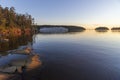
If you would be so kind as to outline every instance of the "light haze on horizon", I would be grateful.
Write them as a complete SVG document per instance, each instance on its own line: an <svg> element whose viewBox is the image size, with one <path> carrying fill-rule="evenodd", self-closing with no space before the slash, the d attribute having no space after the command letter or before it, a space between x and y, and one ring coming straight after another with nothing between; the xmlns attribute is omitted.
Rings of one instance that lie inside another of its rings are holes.
<svg viewBox="0 0 120 80"><path fill-rule="evenodd" d="M0 0L0 5L3 7L9 7L14 6L16 10L16 12L21 13L28 13L32 15L35 19L35 22L40 25L46 24L61 25L84 25L88 24L93 25L91 24L98 25L100 24L105 25L120 25L120 0L33 0Z"/></svg>

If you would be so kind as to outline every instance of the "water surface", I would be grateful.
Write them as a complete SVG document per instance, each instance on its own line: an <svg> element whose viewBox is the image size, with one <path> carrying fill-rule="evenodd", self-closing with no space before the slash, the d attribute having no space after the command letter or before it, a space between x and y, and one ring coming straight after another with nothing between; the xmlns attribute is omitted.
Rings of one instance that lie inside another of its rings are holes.
<svg viewBox="0 0 120 80"><path fill-rule="evenodd" d="M42 67L40 67L41 69L36 73L39 73L39 77L35 79L42 80L120 80L120 36L120 32L114 32L110 31L106 32L97 32L93 30L87 30L83 32L72 33L58 34L37 34L33 36L33 40L32 45L34 52L40 55L40 59L42 62Z"/></svg>
<svg viewBox="0 0 120 80"><path fill-rule="evenodd" d="M44 66L41 72L41 80L120 80L120 37L120 33L118 32L110 32L112 31L104 32L97 32L93 30L88 30L84 32L73 33L63 34L39 34L35 35L35 42L33 45L34 48L37 53L40 53L41 57L42 60L44 64L43 66Z"/></svg>

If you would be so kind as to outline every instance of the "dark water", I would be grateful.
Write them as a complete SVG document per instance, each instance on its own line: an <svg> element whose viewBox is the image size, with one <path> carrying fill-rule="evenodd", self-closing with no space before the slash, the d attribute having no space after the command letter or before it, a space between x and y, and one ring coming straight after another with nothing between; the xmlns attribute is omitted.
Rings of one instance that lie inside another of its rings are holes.
<svg viewBox="0 0 120 80"><path fill-rule="evenodd" d="M40 71L39 72L39 80L120 80L120 32L114 32L110 31L106 32L97 32L93 30L88 30L84 32L73 33L61 34L38 34L33 36L33 41L32 46L35 52L39 54L40 54L40 58L42 62L42 66Z"/></svg>

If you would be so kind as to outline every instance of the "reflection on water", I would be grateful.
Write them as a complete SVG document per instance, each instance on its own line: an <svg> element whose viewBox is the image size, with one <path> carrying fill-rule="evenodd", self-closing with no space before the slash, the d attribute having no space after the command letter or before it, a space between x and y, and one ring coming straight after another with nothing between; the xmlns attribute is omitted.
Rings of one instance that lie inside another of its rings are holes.
<svg viewBox="0 0 120 80"><path fill-rule="evenodd" d="M108 32L108 30L94 30L97 32L104 33L104 32Z"/></svg>
<svg viewBox="0 0 120 80"><path fill-rule="evenodd" d="M29 43L27 42L32 42L32 35L26 35L16 36L13 35L5 37L0 37L0 51L3 51L1 52L6 51L16 49L20 46L26 45Z"/></svg>
<svg viewBox="0 0 120 80"><path fill-rule="evenodd" d="M120 32L120 30L110 30L113 32Z"/></svg>

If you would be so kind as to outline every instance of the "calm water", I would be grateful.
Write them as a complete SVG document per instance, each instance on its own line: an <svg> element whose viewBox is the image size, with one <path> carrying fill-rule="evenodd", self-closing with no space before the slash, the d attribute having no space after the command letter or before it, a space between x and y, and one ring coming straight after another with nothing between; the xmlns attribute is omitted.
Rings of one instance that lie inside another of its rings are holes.
<svg viewBox="0 0 120 80"><path fill-rule="evenodd" d="M37 34L33 36L33 41L32 46L34 50L37 54L40 54L40 59L42 62L42 66L40 71L39 72L39 79L42 80L120 80L120 32L114 32L110 31L106 32L97 32L93 30L88 30L84 32L73 33L61 34Z"/></svg>

